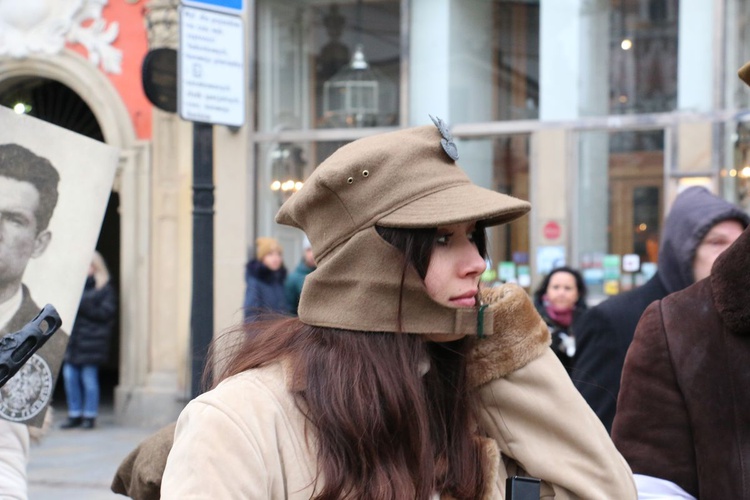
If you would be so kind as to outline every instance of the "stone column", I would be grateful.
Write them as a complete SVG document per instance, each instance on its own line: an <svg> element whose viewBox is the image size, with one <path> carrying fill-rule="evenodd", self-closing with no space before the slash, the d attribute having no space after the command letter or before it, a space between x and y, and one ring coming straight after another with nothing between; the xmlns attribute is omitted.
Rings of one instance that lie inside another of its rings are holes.
<svg viewBox="0 0 750 500"><path fill-rule="evenodd" d="M121 199L122 210L135 210L137 214L133 227L122 227L122 241L137 241L137 254L122 260L122 293L132 294L135 311L123 311L123 331L127 333L121 358L121 380L115 392L115 409L118 422L125 424L160 425L174 420L184 404L189 385L186 353L189 341L191 254L191 196L192 140L190 124L180 120L178 116L155 108L153 112L153 128L151 150L146 149L147 160L135 162L134 167L123 169L123 184L132 183L132 189L122 191L137 193L132 199ZM178 48L177 0L152 0L147 6L146 18L150 48Z"/></svg>

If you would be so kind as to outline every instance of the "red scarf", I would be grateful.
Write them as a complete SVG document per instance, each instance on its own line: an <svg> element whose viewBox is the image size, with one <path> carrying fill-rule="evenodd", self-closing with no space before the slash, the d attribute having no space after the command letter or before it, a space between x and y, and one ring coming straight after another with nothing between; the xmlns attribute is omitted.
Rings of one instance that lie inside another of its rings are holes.
<svg viewBox="0 0 750 500"><path fill-rule="evenodd" d="M561 326L568 327L571 325L573 318L574 307L565 309L556 309L548 300L546 295L544 294L543 299L544 306L547 313L550 318Z"/></svg>

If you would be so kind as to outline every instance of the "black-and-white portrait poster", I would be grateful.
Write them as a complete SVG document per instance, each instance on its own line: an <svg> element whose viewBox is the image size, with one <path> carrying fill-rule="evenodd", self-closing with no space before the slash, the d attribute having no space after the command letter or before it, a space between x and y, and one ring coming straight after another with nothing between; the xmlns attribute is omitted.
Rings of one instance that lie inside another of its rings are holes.
<svg viewBox="0 0 750 500"><path fill-rule="evenodd" d="M0 418L39 427L43 422L47 407L50 401L76 314L114 180L119 154L116 148L31 117L20 115L5 107L0 107L0 338L13 333L35 318L45 304L54 305L62 320L62 326L23 366L0 390Z"/></svg>

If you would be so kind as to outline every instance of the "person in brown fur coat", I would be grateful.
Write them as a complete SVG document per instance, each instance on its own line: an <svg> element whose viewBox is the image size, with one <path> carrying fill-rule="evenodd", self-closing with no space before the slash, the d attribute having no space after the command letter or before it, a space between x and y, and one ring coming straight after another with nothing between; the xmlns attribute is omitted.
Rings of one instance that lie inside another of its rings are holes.
<svg viewBox="0 0 750 500"><path fill-rule="evenodd" d="M641 318L626 358L612 432L613 440L633 469L640 494L668 495L672 498L750 498L750 403L750 306L750 227L734 243L717 258L708 277L687 288L650 305ZM740 77L750 86L750 62L740 70Z"/></svg>
<svg viewBox="0 0 750 500"><path fill-rule="evenodd" d="M512 221L529 211L529 203L473 185L456 164L457 150L443 122L360 139L334 152L281 208L276 221L302 229L309 237L319 266L305 280L297 317L243 325L236 348L217 353L221 360L213 388L189 403L180 416L161 480L160 498L282 499L337 498L378 499L503 499L507 478L517 475L540 478L543 498L636 498L629 468L549 347L549 332L524 290L513 284L479 293L480 277L485 269L486 242L484 228Z"/></svg>

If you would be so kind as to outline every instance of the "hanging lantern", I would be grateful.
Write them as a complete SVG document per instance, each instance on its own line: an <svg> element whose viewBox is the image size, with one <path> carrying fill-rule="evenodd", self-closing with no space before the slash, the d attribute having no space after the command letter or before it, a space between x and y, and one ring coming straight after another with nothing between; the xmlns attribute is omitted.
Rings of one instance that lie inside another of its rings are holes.
<svg viewBox="0 0 750 500"><path fill-rule="evenodd" d="M369 127L378 125L380 79L377 73L370 67L365 58L362 46L357 44L350 63L343 67L329 80L324 83L323 107L324 118L329 125L335 127Z"/></svg>

